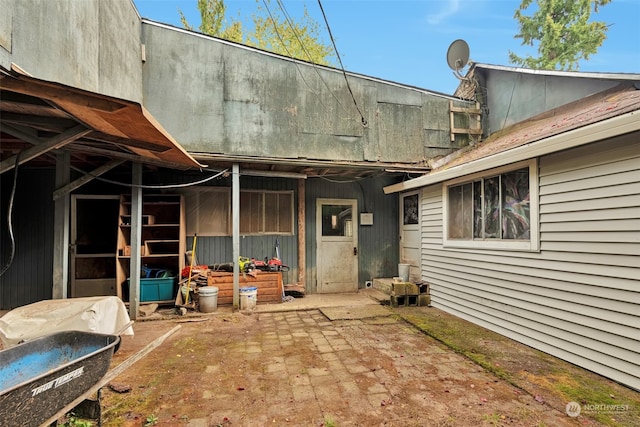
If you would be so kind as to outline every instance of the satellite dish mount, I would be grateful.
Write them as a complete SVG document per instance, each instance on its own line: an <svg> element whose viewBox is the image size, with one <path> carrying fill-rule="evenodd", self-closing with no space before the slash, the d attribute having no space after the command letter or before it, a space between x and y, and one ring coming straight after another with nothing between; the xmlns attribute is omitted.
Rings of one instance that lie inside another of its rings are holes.
<svg viewBox="0 0 640 427"><path fill-rule="evenodd" d="M449 47L447 53L447 62L449 67L453 70L454 74L460 80L466 80L466 77L462 76L461 70L468 64L470 52L467 42L461 39L453 41Z"/></svg>

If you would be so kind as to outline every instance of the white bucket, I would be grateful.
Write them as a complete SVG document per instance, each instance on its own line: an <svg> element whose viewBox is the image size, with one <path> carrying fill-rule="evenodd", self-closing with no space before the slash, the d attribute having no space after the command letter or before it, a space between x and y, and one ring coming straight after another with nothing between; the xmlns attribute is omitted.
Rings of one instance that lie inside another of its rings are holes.
<svg viewBox="0 0 640 427"><path fill-rule="evenodd" d="M199 310L204 313L215 312L217 308L218 287L212 286L203 286L198 288L199 300Z"/></svg>
<svg viewBox="0 0 640 427"><path fill-rule="evenodd" d="M409 274L410 264L398 264L398 270L399 276L403 282L408 282L409 280Z"/></svg>
<svg viewBox="0 0 640 427"><path fill-rule="evenodd" d="M257 287L243 287L239 289L240 303L240 310L254 310L257 302Z"/></svg>

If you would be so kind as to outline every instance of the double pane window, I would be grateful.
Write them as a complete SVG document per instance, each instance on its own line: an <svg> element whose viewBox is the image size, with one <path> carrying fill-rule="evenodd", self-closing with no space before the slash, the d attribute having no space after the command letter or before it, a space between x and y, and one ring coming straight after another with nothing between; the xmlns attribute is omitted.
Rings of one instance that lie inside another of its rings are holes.
<svg viewBox="0 0 640 427"><path fill-rule="evenodd" d="M484 177L462 184L448 187L448 239L455 240L529 240L531 215L530 206L530 186L529 167L492 176Z"/></svg>

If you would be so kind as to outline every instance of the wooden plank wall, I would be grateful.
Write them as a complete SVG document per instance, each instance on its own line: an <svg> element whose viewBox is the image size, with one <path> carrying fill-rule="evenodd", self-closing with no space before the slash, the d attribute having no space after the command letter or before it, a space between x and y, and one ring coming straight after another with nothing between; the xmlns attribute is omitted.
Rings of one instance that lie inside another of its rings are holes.
<svg viewBox="0 0 640 427"><path fill-rule="evenodd" d="M640 390L640 137L636 134L540 158L540 252L521 252L448 249L442 246L442 185L433 185L422 190L422 276L431 285L432 305L548 353Z"/></svg>

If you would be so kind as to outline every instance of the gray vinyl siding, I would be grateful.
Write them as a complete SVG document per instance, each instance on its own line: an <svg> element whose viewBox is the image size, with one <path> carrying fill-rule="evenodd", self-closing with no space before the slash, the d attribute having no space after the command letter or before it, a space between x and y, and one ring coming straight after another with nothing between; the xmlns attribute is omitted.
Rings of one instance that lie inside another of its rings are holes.
<svg viewBox="0 0 640 427"><path fill-rule="evenodd" d="M451 249L443 247L443 223L442 184L425 187L422 194L422 277L431 284L432 305L531 346L640 390L640 139L637 134L619 138L539 158L539 192L540 252Z"/></svg>

